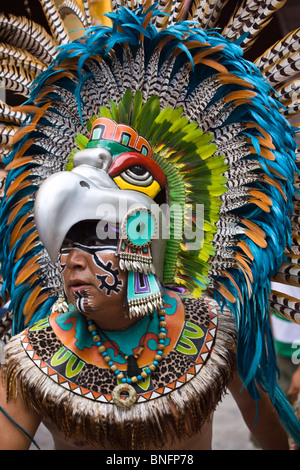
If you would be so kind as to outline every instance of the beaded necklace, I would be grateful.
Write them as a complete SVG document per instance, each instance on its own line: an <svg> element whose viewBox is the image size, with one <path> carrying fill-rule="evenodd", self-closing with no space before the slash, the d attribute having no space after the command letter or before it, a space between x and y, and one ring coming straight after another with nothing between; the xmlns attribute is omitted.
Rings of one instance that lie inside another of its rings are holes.
<svg viewBox="0 0 300 470"><path fill-rule="evenodd" d="M135 369L131 367L127 369L127 376L125 377L122 371L119 370L107 352L103 342L106 339L107 335L100 331L92 320L88 320L88 330L92 333L93 340L104 360L109 366L114 373L118 380L120 380L122 384L133 384L145 379L148 376L154 371L161 360L165 346L165 342L167 335L167 325L165 319L166 313L164 309L158 309L159 325L158 341L155 355L153 361L146 369L135 375L129 376L130 371ZM134 359L136 361L142 353L144 349L144 343L136 355L128 355L122 354L127 361L127 364ZM149 327L151 319L150 319L147 331Z"/></svg>

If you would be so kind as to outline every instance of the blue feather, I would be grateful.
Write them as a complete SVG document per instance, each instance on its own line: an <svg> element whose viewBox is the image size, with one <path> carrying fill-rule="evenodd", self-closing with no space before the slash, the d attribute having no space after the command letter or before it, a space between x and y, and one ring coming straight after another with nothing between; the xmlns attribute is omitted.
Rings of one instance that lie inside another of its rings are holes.
<svg viewBox="0 0 300 470"><path fill-rule="evenodd" d="M107 15L112 21L112 27L95 26L88 28L82 39L58 48L58 55L52 65L35 80L29 103L34 103L50 78L55 82L55 77L64 70L63 63L66 59L77 59L76 81L60 78L60 83L77 98L79 115L82 121L82 108L85 104L82 97L82 88L91 76L87 66L87 60L99 55L109 63L109 55L112 50L122 65L123 45L129 45L133 54L143 37L146 65L159 44L166 40L161 50L160 64L174 53L175 49L180 52L176 60L177 68L186 62L194 66L193 57L204 44L209 48L222 45L224 49L217 55L218 62L226 67L230 73L244 79L253 86L256 93L250 104L238 106L227 122L253 122L269 133L276 148L273 152L276 161L267 160L261 156L260 133L253 127L242 134L248 136L257 154L250 157L258 161L262 169L270 178L274 178L273 170L282 175L279 179L287 199L284 200L277 189L266 184L258 183L252 186L268 195L272 201L271 213L264 213L254 205L247 205L237 214L253 221L266 233L267 249L261 249L246 236L242 237L248 244L254 258L251 268L254 280L250 297L243 273L233 272L241 292L242 299L229 279L220 279L237 300L233 305L215 291L214 295L222 310L226 306L233 312L238 330L237 364L240 375L251 396L256 400L260 399L257 385L268 391L273 402L288 430L300 441L300 427L276 382L278 370L269 322L269 311L268 294L270 290L270 279L276 272L282 261L286 243L290 242L291 224L289 218L292 208L293 184L296 168L294 131L279 112L281 107L278 101L271 97L273 90L260 73L256 66L245 60L239 42L227 41L217 30L203 31L193 22L180 22L159 32L151 22L142 27L147 14L152 10L152 16L161 15L155 2L146 12L142 7L133 12L123 7L116 12ZM7 256L2 251L0 260L4 282L3 289L8 289L12 296L12 307L15 311L13 335L24 328L23 308L30 292L26 283L16 287L15 281L22 266L33 254L39 252L42 246L38 246L21 260L16 262L16 253L23 240L19 240ZM36 192L33 186L18 192L10 198L4 197L0 212L0 244L8 248L11 231L22 215L32 210L34 201L25 204L9 227L7 221L13 206L21 196ZM211 68L197 63L189 85L189 94L205 79L216 72ZM48 315L55 298L49 297L34 315L32 323ZM9 163L28 136L24 136L5 160L5 164ZM6 184L6 191L12 181L25 169L20 168L9 173ZM222 86L214 100L236 89L235 86ZM199 48L189 49L186 43L192 40L199 40ZM201 288L206 287L199 279L191 278Z"/></svg>

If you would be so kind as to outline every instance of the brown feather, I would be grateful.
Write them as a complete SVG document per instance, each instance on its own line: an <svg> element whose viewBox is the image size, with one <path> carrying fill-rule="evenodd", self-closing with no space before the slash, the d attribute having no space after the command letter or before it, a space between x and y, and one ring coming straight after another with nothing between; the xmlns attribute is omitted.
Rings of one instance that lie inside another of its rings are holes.
<svg viewBox="0 0 300 470"><path fill-rule="evenodd" d="M7 196L10 197L17 191L23 187L26 187L26 184L24 185L24 179L25 179L31 174L30 170L27 170L19 175L9 186L7 190ZM25 183L30 184L30 181L25 182Z"/></svg>
<svg viewBox="0 0 300 470"><path fill-rule="evenodd" d="M252 260L254 259L254 257L247 243L246 242L241 240L237 244L237 246L241 248L244 253Z"/></svg>
<svg viewBox="0 0 300 470"><path fill-rule="evenodd" d="M235 75L230 73L226 74L222 74L222 73L217 76L217 77L221 84L235 84L249 88L254 88L254 86L245 80Z"/></svg>
<svg viewBox="0 0 300 470"><path fill-rule="evenodd" d="M261 208L264 212L270 212L270 207L259 199L253 198L249 198L249 203L252 203L256 205Z"/></svg>
<svg viewBox="0 0 300 470"><path fill-rule="evenodd" d="M26 197L21 198L18 202L14 207L10 213L8 217L8 225L10 225L12 223L23 206L25 204L30 200L29 196L24 196Z"/></svg>
<svg viewBox="0 0 300 470"><path fill-rule="evenodd" d="M288 179L286 177L282 175L274 169L268 165L267 166L270 172L279 177L280 179L284 180Z"/></svg>
<svg viewBox="0 0 300 470"><path fill-rule="evenodd" d="M242 302L243 302L243 300L241 292L239 287L237 283L233 277L229 272L225 271L221 271L220 274L228 278L232 283L235 287Z"/></svg>
<svg viewBox="0 0 300 470"><path fill-rule="evenodd" d="M244 256L239 253L236 253L235 257L239 264L242 265L252 283L253 281L253 277L252 272L247 262L247 261Z"/></svg>
<svg viewBox="0 0 300 470"><path fill-rule="evenodd" d="M252 190L248 193L257 198L269 206L272 206L272 200L267 195L260 191L256 190Z"/></svg>
<svg viewBox="0 0 300 470"><path fill-rule="evenodd" d="M42 289L41 286L36 286L32 291L27 300L24 306L24 315L26 316L32 310L33 304L36 299L40 293Z"/></svg>
<svg viewBox="0 0 300 470"><path fill-rule="evenodd" d="M258 93L248 90L239 90L230 93L224 97L225 102L227 103L234 100L249 99L256 96L257 94Z"/></svg>
<svg viewBox="0 0 300 470"><path fill-rule="evenodd" d="M47 292L41 293L41 289L40 286L37 286L27 301L24 307L25 322L25 326L29 323L33 316L35 312L38 308L40 304L49 298L49 294Z"/></svg>
<svg viewBox="0 0 300 470"><path fill-rule="evenodd" d="M35 129L36 125L41 117L43 116L46 111L51 105L51 103L46 103L40 108L32 106L27 105L11 108L14 110L12 111L17 111L29 113L34 113L34 115L30 123L25 126L18 129L18 130L10 140L9 144L12 145L19 141L22 137Z"/></svg>
<svg viewBox="0 0 300 470"><path fill-rule="evenodd" d="M241 219L242 224L249 228L249 229L255 233L259 236L263 238L267 237L266 236L265 232L255 223L253 221L246 219Z"/></svg>
<svg viewBox="0 0 300 470"><path fill-rule="evenodd" d="M230 292L225 286L218 281L216 284L216 288L220 293L222 295L230 302L233 303L237 302L236 301L235 297Z"/></svg>
<svg viewBox="0 0 300 470"><path fill-rule="evenodd" d="M23 155L26 151L33 143L34 141L31 139L30 139L24 143L16 153L14 157L14 159L17 159L23 156ZM10 164L8 165L7 166L8 169Z"/></svg>
<svg viewBox="0 0 300 470"><path fill-rule="evenodd" d="M26 214L24 214L16 224L12 231L10 238L10 246L12 247L16 242L19 237L19 233L22 228L25 224L27 220L28 216L27 212Z"/></svg>
<svg viewBox="0 0 300 470"><path fill-rule="evenodd" d="M264 147L262 147L261 146L260 151L261 156L268 160L273 161L277 160L276 159L273 153L268 149ZM250 150L252 154L253 153L257 155L257 153L256 149L252 146L250 146Z"/></svg>
<svg viewBox="0 0 300 470"><path fill-rule="evenodd" d="M193 58L193 61L195 65L201 62L203 58L216 52L222 51L224 48L224 46L220 45L221 46L217 46L210 48L208 48L204 50L202 50L195 54Z"/></svg>
<svg viewBox="0 0 300 470"><path fill-rule="evenodd" d="M75 78L73 74L67 71L63 71L61 72L57 72L59 73L50 76L47 80L47 84L56 82L57 81L62 78L69 78L73 79Z"/></svg>
<svg viewBox="0 0 300 470"><path fill-rule="evenodd" d="M20 230L18 234L18 238L20 238L26 233L30 230L34 228L35 226L34 222L32 221L30 222L29 222Z"/></svg>
<svg viewBox="0 0 300 470"><path fill-rule="evenodd" d="M30 156L26 157L15 158L6 166L6 170L10 170L21 167L21 166L26 165L32 162L32 156Z"/></svg>
<svg viewBox="0 0 300 470"><path fill-rule="evenodd" d="M263 180L264 180L269 184L277 188L284 199L285 200L287 200L287 197L282 188L282 187L279 182L274 180L267 175L262 175Z"/></svg>
<svg viewBox="0 0 300 470"><path fill-rule="evenodd" d="M30 277L37 272L36 271L41 267L37 264L38 256L35 256L26 263L19 273L16 280L16 285L19 285L28 280L29 276Z"/></svg>
<svg viewBox="0 0 300 470"><path fill-rule="evenodd" d="M228 71L226 67L214 60L210 59L202 59L197 63L201 63L218 71L221 73L228 73Z"/></svg>
<svg viewBox="0 0 300 470"><path fill-rule="evenodd" d="M267 243L265 239L261 237L257 234L251 231L252 230L245 229L244 232L255 244L263 248L265 248L267 247Z"/></svg>
<svg viewBox="0 0 300 470"><path fill-rule="evenodd" d="M16 255L16 259L19 259L23 257L26 252L30 251L31 248L36 245L36 243L30 244L33 242L38 238L37 232L34 231L26 238L20 247L17 251Z"/></svg>
<svg viewBox="0 0 300 470"><path fill-rule="evenodd" d="M246 128L256 128L265 138L268 142L270 141L273 145L272 139L269 133L258 124L253 122L249 122L245 124Z"/></svg>

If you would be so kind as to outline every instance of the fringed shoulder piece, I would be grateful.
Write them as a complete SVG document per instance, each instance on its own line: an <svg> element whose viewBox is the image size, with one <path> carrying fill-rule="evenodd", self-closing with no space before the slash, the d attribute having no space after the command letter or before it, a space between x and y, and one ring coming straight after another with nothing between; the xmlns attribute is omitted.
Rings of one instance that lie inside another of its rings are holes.
<svg viewBox="0 0 300 470"><path fill-rule="evenodd" d="M77 11L76 3L57 9L53 0L40 0L41 6L48 16L47 28L42 29L28 19L0 16L0 52L5 60L0 71L6 87L21 98L22 106L13 107L7 103L0 102L2 160L5 167L1 176L5 183L0 210L0 255L3 302L10 301L12 336L48 315L62 288L57 265L51 261L37 234L33 211L36 192L45 179L57 172L73 169L72 160L75 152L86 148L92 124L99 116L134 127L153 147L153 158L165 174L168 202L179 206L182 217L174 217L170 230L172 235L179 229L188 228L192 233L199 219L202 223L202 246L190 250L187 236L168 239L164 268L164 282L186 286L196 297L208 294L216 299L220 306L233 312L238 330L237 360L239 373L251 396L259 400L256 384L267 390L287 429L300 441L300 424L294 420L294 413L276 385L277 375L276 358L269 320L270 305L290 320L299 323L298 299L272 290L272 280L299 287L299 228L297 127L293 128L287 118L299 116L299 28L292 32L250 63L243 54L255 51L257 37L273 16L285 4L285 0L241 0L220 30L223 14L230 1L192 0L187 11L184 1L112 0L112 12L106 14L111 26L101 26L90 14L85 0ZM61 16L75 9L83 25L82 35L76 41L68 42ZM186 208L203 207L203 212L197 217Z"/></svg>
<svg viewBox="0 0 300 470"><path fill-rule="evenodd" d="M149 394L145 394L131 408L121 408L109 401L107 394L103 395L95 392L95 383L90 382L91 389L86 385L84 389L75 383L75 369L79 367L79 361L72 361L73 378L68 381L49 367L50 357L57 357L57 363L63 364L63 356L67 354L58 340L45 326L47 322L41 321L35 326L15 336L10 341L6 347L5 375L9 400L13 400L20 392L26 405L34 408L64 432L65 438L72 443L83 443L102 448L110 446L115 449L132 450L141 450L159 448L165 448L173 442L184 441L201 431L202 425L211 418L212 413L225 392L236 370L235 354L236 344L236 330L232 314L227 311L222 314L214 302L210 301L214 312L211 318L217 323L216 334L207 336L207 347L202 356L207 358L197 373L189 370L189 380L182 378L166 387L161 387ZM46 347L39 349L33 338L29 343L30 331L43 330L43 338L47 340ZM92 377L96 374L90 364L84 375ZM166 368L173 352L162 363L162 367ZM183 355L176 362L178 370L182 367ZM190 320L197 310L194 306L190 307ZM104 389L108 386L102 380ZM44 361L40 356L42 349Z"/></svg>

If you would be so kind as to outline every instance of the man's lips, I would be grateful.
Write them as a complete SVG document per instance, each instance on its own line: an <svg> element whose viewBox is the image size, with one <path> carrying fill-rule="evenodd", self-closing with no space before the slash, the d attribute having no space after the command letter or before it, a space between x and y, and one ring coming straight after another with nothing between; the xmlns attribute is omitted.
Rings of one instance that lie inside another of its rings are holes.
<svg viewBox="0 0 300 470"><path fill-rule="evenodd" d="M69 288L74 292L85 290L89 288L90 288L91 284L85 280L77 279L73 280L70 280L69 283Z"/></svg>

